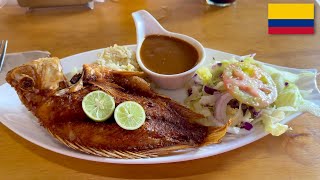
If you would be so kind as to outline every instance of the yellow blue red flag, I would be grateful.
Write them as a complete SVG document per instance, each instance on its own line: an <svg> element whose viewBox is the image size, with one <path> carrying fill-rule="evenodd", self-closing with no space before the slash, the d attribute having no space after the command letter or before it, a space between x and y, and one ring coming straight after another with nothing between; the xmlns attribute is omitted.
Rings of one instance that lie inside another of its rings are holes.
<svg viewBox="0 0 320 180"><path fill-rule="evenodd" d="M269 34L314 34L314 3L294 4L280 4L272 3L268 5L268 30Z"/></svg>

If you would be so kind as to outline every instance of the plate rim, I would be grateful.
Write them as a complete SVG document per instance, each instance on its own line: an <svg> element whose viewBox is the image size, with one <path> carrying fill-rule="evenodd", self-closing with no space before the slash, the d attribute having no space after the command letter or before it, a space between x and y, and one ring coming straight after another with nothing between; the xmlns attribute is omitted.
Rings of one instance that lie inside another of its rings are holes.
<svg viewBox="0 0 320 180"><path fill-rule="evenodd" d="M93 155L89 155L69 148L72 152L72 153L63 149L56 147L51 146L38 141L30 137L26 137L24 134L19 131L17 131L5 121L1 121L0 118L0 122L9 129L21 137L30 142L43 148L59 154L79 159L91 161L96 162L108 163L117 164L158 164L179 162L200 159L213 156L227 152L245 146L266 136L269 133L261 133L257 136L247 136L250 138L243 138L237 139L236 143L231 144L229 148L224 148L223 150L216 153L205 152L201 154L193 155L186 157L182 158L178 155L151 158L135 159L121 159L109 158L101 157ZM76 56L80 56L87 53L104 50L106 48L102 48L98 49L95 49L68 56L61 58L61 62L65 61L69 58ZM296 118L302 114L302 112L297 112L285 118L289 121ZM210 51L214 51L230 55L237 56L233 54L209 48L205 48L206 52ZM317 72L317 69L299 69L302 70ZM296 68L285 67L269 64L276 67L283 68L295 69ZM135 48L135 43L130 45L121 45L132 48ZM4 83L0 88L3 88L4 86L8 86L12 88L8 83ZM62 145L65 146L54 138L50 135L51 138ZM39 123L37 124L44 129Z"/></svg>

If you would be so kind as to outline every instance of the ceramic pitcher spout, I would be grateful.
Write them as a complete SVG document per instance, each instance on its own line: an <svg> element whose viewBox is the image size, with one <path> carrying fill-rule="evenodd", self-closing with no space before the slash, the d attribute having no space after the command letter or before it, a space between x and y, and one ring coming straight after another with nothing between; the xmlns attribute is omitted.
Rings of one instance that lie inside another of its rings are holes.
<svg viewBox="0 0 320 180"><path fill-rule="evenodd" d="M167 32L158 22L150 13L144 10L140 10L133 13L132 14L135 24L136 28L137 40L137 44L141 44L145 37L152 34L158 34L163 35L167 33Z"/></svg>
<svg viewBox="0 0 320 180"><path fill-rule="evenodd" d="M166 89L176 89L184 87L184 85L193 75L198 68L204 64L205 58L205 51L202 45L196 40L190 37L185 35L167 31L162 27L159 23L151 14L144 10L140 10L133 13L132 14L135 24L136 28L137 41L136 52L136 58L138 63L140 67L148 76L151 80L161 88ZM194 47L197 51L199 56L198 64L191 69L187 71L177 74L170 75L164 74L160 74L152 71L145 66L141 59L140 52L144 39L150 35L158 35L167 36L173 38L179 39L188 43Z"/></svg>

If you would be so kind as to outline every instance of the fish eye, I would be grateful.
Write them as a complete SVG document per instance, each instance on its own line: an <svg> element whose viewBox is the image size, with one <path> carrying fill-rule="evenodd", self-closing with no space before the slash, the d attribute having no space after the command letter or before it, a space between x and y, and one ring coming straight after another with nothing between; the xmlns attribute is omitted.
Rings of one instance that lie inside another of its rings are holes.
<svg viewBox="0 0 320 180"><path fill-rule="evenodd" d="M30 77L24 77L20 80L21 88L21 89L26 90L32 90L34 88L35 84L34 80Z"/></svg>

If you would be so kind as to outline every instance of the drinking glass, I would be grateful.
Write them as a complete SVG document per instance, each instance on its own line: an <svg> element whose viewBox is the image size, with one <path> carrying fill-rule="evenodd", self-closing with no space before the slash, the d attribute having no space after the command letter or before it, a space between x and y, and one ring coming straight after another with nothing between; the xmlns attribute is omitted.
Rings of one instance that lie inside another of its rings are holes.
<svg viewBox="0 0 320 180"><path fill-rule="evenodd" d="M221 6L219 7L224 7L232 5L234 3L235 3L236 0L206 0L207 4L212 5Z"/></svg>

